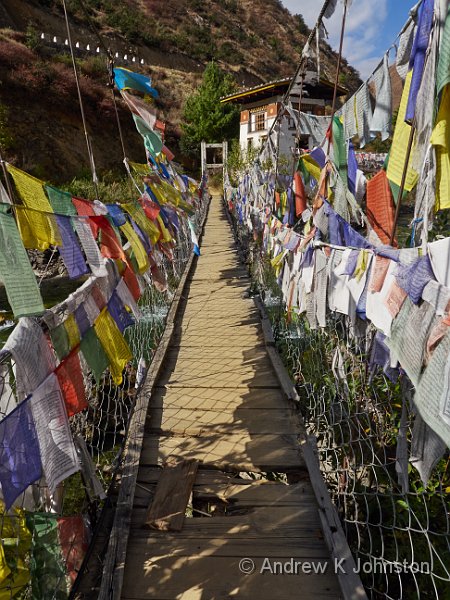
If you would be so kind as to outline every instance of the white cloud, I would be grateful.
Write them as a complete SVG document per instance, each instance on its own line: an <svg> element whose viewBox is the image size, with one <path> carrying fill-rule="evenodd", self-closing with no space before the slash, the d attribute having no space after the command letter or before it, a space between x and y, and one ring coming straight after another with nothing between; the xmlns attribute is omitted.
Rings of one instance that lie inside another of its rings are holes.
<svg viewBox="0 0 450 600"><path fill-rule="evenodd" d="M348 62L360 72L362 78L367 78L373 71L382 58L382 54L385 49L380 49L379 45L380 33L388 15L387 0L353 0L353 3L348 10L343 53ZM298 13L302 14L308 26L312 27L317 19L321 4L296 0L282 0L283 4L293 13ZM342 17L342 5L339 1L333 18L323 20L329 33L329 43L336 50L339 46Z"/></svg>

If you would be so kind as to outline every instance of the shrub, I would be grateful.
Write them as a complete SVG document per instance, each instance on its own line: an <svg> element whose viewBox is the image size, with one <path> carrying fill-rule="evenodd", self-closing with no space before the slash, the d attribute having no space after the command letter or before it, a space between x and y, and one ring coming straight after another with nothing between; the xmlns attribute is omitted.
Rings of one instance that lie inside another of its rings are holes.
<svg viewBox="0 0 450 600"><path fill-rule="evenodd" d="M13 145L14 141L8 125L8 117L9 111L8 107L1 103L0 104L0 148L4 151L10 149Z"/></svg>

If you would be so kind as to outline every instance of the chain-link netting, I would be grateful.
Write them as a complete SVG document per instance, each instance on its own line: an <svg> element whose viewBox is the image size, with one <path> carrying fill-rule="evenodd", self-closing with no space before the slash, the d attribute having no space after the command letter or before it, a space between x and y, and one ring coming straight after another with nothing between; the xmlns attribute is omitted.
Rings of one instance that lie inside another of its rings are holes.
<svg viewBox="0 0 450 600"><path fill-rule="evenodd" d="M43 479L31 485L17 499L8 511L0 499L0 599L31 598L37 600L66 599L80 569L89 546L96 524L121 465L122 453L127 434L127 428L139 389L165 327L166 318L177 287L193 249L191 230L186 218L181 219L172 256L161 256L158 277L168 283L161 287L147 274L142 280L143 290L139 302L141 318L124 332L134 358L126 365L121 385L115 385L108 369L104 372L100 380L96 379L82 359L84 385L88 405L86 409L70 418L70 425L82 469L58 485L56 493L51 494ZM0 356L0 421L17 405L15 365L10 353L3 352ZM208 194L205 190L194 215L189 218L194 231L198 231L205 215Z"/></svg>
<svg viewBox="0 0 450 600"><path fill-rule="evenodd" d="M337 313L328 313L326 328L312 328L306 317L286 308L281 289L282 272L277 276L260 239L255 239L238 213L232 215L235 232L252 276L253 291L260 294L271 320L278 349L294 381L301 401L299 406L308 432L316 437L322 473L342 521L343 527L369 598L397 600L450 598L450 458L448 451L433 469L427 487L422 481L418 471L407 461L410 454L412 426L418 427L419 417L414 412L412 385L401 370L398 379L376 366L376 329L368 323L361 331L355 331L347 317Z"/></svg>

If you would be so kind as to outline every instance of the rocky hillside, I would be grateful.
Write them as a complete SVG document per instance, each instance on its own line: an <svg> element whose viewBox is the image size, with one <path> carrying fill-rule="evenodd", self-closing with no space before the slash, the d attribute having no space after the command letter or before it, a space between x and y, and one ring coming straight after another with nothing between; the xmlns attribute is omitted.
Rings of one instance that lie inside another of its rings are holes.
<svg viewBox="0 0 450 600"><path fill-rule="evenodd" d="M74 42L78 42L77 56L82 74L81 82L98 170L120 169L122 159L110 90L106 87L107 77L104 54L95 52L100 44L97 33L119 58L117 63L150 74L161 95L158 105L162 119L167 121L168 144L176 148L183 102L200 80L205 64L213 59L234 76L238 85L252 85L290 75L295 68L308 32L301 17L291 15L277 0L105 0L67 0ZM37 175L59 182L86 172L87 162L73 75L65 42L66 34L60 0L0 0L0 141L8 158ZM121 107L120 116L126 135L127 154L136 161L143 158L142 146L126 110ZM345 63L340 81L351 90L359 86L358 74ZM323 67L328 77L333 78L336 58L329 47L324 47Z"/></svg>

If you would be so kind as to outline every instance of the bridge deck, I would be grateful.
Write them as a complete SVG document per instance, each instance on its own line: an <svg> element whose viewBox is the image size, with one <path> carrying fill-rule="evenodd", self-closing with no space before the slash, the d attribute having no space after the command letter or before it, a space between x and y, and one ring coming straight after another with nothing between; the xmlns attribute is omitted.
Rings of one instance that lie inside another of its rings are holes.
<svg viewBox="0 0 450 600"><path fill-rule="evenodd" d="M139 469L122 591L122 599L189 600L207 600L227 598L269 599L308 598L341 598L341 593L323 537L317 504L297 439L301 431L293 408L283 394L265 347L259 313L251 300L244 297L250 282L238 259L233 238L218 198L213 198L202 243L202 254L188 286L164 367L151 396ZM192 517L188 516L180 533L145 529L143 523L165 461L172 456L197 459L200 463L192 494ZM294 560L328 564L326 574L283 575L260 571L266 556L270 562ZM280 473L287 483L255 479L253 474L262 472ZM242 573L238 565L243 558L252 558L256 570L251 574Z"/></svg>

